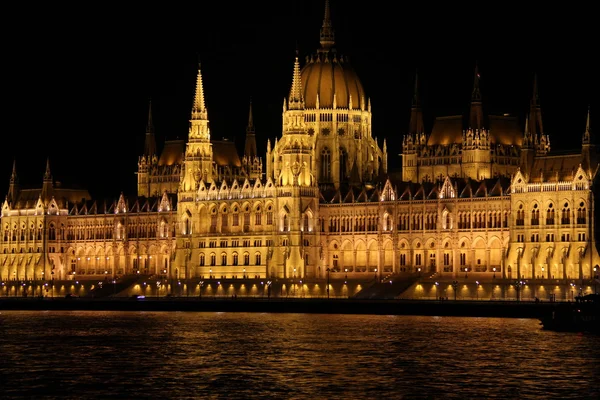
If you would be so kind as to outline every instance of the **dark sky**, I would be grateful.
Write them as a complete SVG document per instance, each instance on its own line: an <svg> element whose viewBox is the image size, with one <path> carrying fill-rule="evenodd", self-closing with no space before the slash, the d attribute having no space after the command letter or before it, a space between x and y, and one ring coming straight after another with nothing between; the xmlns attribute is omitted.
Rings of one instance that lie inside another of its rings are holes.
<svg viewBox="0 0 600 400"><path fill-rule="evenodd" d="M199 2L193 6L163 6L129 10L97 4L85 10L53 4L4 16L3 33L3 156L0 162L0 194L4 197L15 157L21 185L40 185L48 155L55 180L87 187L94 196L118 197L119 193L135 194L137 160L143 149L148 100L152 99L158 147L167 139L186 138L194 90L198 58L202 64L206 100L213 138L231 138L242 149L250 97L253 102L259 152L264 152L266 140L281 135L281 106L291 84L294 55L297 47L302 60L317 49L325 1L321 0L269 2ZM592 120L597 112L598 79L597 40L592 37L591 11L563 5L555 10L546 5L537 9L497 3L439 8L431 4L420 7L389 1L354 3L331 0L331 10L338 52L349 56L372 102L374 137L387 138L391 169L399 166L402 136L407 128L414 75L418 69L427 127L435 116L462 113L468 110L475 61L479 63L484 112L516 114L523 119L531 95L533 74L537 71L545 130L550 135L553 149L578 147L584 128L588 103L592 108Z"/></svg>

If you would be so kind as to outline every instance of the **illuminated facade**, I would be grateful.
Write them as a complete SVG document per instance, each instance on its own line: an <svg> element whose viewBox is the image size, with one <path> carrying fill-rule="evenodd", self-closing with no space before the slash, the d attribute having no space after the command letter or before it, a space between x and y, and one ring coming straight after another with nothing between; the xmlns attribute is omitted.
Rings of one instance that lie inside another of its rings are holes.
<svg viewBox="0 0 600 400"><path fill-rule="evenodd" d="M105 203L92 200L86 191L68 190L53 181L48 163L42 189L21 189L14 167L7 197L2 207L3 238L0 248L0 279L80 279L140 273L182 279L302 278L365 279L415 273L452 277L469 273L484 279L521 277L569 279L588 278L600 260L595 246L592 184L597 177L598 162L591 136L589 113L580 153L553 156L548 135L544 134L536 83L524 133L512 116L484 116L482 109L479 78L476 70L468 128L463 129L463 116L438 117L430 134L424 128L416 81L409 129L403 140L402 180L389 179L386 140L380 146L371 131L371 103L348 59L336 52L327 1L318 49L301 68L298 56L294 61L290 93L282 105L282 134L272 142L268 140L264 160L258 155L251 106L243 156L239 157L233 142L211 139L201 71L198 73L187 141L168 141L158 156L150 111L144 151L138 162L138 196Z"/></svg>

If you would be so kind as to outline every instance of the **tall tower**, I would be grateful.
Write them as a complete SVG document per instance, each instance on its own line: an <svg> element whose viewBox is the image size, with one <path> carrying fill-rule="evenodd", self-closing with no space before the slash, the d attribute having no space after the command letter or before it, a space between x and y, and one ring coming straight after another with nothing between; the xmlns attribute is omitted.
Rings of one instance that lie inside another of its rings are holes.
<svg viewBox="0 0 600 400"><path fill-rule="evenodd" d="M203 84L201 70L199 65L198 70L195 95L191 115L188 139L185 152L180 184L180 193L195 191L200 180L207 182L213 182L213 169L212 162L213 156L209 125L203 89Z"/></svg>
<svg viewBox="0 0 600 400"><path fill-rule="evenodd" d="M414 91L412 101L408 135L404 135L403 141L402 164L402 169L403 181L411 181L416 182L418 177L417 170L417 146L419 142L418 138L424 134L424 128L423 117L420 100L418 80L418 73L415 74Z"/></svg>
<svg viewBox="0 0 600 400"><path fill-rule="evenodd" d="M472 89L469 123L467 131L463 133L463 141L462 145L463 153L462 159L463 167L463 176L478 180L485 179L491 177L491 164L489 132L484 128L484 122L480 84L480 75L477 63L475 69L473 91Z"/></svg>

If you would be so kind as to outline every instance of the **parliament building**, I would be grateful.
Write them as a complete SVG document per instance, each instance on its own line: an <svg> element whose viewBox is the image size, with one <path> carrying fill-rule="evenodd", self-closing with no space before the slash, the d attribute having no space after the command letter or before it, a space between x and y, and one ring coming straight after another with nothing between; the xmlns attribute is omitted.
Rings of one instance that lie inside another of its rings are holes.
<svg viewBox="0 0 600 400"><path fill-rule="evenodd" d="M372 131L372 104L347 57L337 53L327 0L318 50L301 62L297 55L293 64L289 94L282 102L282 134L266 143L266 153L258 154L251 104L243 154L239 154L233 141L212 139L203 81L211 78L198 71L187 139L167 141L159 153L150 109L144 149L138 160L137 196L121 196L110 202L92 199L86 190L67 188L54 181L49 160L40 188L21 188L15 163L1 212L0 280L91 279L140 274L183 279L371 279L416 274L451 278L468 273L481 279L590 279L600 261L594 234L594 209L593 186L598 184L598 158L592 135L589 112L580 132L571 132L580 142L580 151L553 153L549 135L545 134L536 79L526 121L508 115L484 115L477 69L474 78L469 115L437 116L429 133L424 126L417 78L415 84L409 125L403 132L402 149L387 149L386 139L378 143ZM401 152L401 176L388 171L389 157Z"/></svg>

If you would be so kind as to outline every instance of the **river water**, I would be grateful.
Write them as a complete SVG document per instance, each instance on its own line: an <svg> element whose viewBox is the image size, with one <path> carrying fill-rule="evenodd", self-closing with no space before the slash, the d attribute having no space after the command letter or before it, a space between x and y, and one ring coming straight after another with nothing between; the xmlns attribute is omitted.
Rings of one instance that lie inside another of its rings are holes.
<svg viewBox="0 0 600 400"><path fill-rule="evenodd" d="M0 315L0 398L51 398L104 399L108 398L315 399L590 399L600 397L600 336L542 331L538 320L526 319L304 314L168 312L3 311Z"/></svg>

